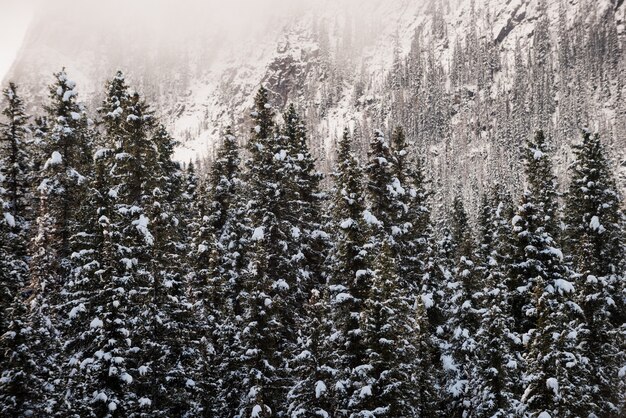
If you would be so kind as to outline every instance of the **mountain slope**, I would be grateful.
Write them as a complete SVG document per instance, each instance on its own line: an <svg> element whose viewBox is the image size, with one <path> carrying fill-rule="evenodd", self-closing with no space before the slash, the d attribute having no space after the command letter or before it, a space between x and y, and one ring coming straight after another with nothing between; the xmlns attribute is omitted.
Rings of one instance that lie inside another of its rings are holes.
<svg viewBox="0 0 626 418"><path fill-rule="evenodd" d="M80 85L81 96L96 107L103 82L119 67L126 71L136 86L155 102L158 110L181 143L176 156L183 161L212 155L224 125L233 124L244 141L249 127L247 115L255 89L262 83L269 88L278 107L294 101L305 114L310 128L312 149L323 171L332 170L335 144L344 126L350 126L359 144L359 154L363 159L371 130L404 124L417 154L426 158L435 184L455 184L474 208L479 194L494 178L509 185L520 184L519 145L537 127L549 132L557 158L557 170L561 176L571 160L569 145L578 139L577 127L586 126L599 130L619 163L621 188L626 184L626 130L622 100L625 63L621 46L624 35L624 7L621 2L566 0L555 2L520 0L439 0L418 2L407 0L323 1L290 7L277 1L273 10L238 11L242 20L235 25L203 9L172 12L167 7L142 26L129 25L135 16L133 10L102 10L94 17L78 9L72 14L60 7L44 9L34 22L10 75L29 90L33 105L43 100L50 73L64 65ZM439 196L444 205L452 196Z"/></svg>

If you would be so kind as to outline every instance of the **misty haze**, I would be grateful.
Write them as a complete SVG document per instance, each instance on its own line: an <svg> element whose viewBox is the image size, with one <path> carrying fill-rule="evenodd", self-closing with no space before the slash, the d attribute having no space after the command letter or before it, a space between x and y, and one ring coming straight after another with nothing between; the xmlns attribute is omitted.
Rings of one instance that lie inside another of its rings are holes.
<svg viewBox="0 0 626 418"><path fill-rule="evenodd" d="M447 417L606 418L626 416L626 113L626 7L621 0L0 0L0 417L415 418Z"/></svg>

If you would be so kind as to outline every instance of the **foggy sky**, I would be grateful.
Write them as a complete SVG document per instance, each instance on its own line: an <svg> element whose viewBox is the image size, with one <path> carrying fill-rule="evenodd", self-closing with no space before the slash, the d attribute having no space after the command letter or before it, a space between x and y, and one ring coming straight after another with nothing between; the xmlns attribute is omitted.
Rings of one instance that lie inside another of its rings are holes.
<svg viewBox="0 0 626 418"><path fill-rule="evenodd" d="M33 2L28 0L0 0L0 79L1 81L11 65L20 46L33 12Z"/></svg>

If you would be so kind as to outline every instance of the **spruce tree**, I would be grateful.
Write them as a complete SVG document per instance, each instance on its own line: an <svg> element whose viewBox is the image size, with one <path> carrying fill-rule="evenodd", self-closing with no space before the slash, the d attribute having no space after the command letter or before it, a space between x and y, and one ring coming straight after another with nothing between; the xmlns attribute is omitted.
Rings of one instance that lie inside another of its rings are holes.
<svg viewBox="0 0 626 418"><path fill-rule="evenodd" d="M353 416L367 417L372 416L416 416L419 409L415 397L417 383L414 379L416 368L417 344L415 330L414 299L409 296L397 273L390 244L384 242L377 258L375 273L369 295L365 302L362 316L366 354L365 362L357 368L362 377L362 384L355 389L349 404L356 412Z"/></svg>
<svg viewBox="0 0 626 418"><path fill-rule="evenodd" d="M585 384L589 375L588 363L582 338L586 331L582 318L582 311L574 296L575 291L570 271L564 262L563 254L550 232L556 228L556 193L550 158L545 152L543 136L539 131L534 140L529 142L525 158L528 187L512 220L515 251L512 266L514 270L513 286L509 283L509 290L524 302L522 306L514 304L522 318L514 316L523 339L528 339L528 348L524 356L526 369L525 378L525 390L521 400L521 409L531 415L547 414L551 416L586 416L591 394Z"/></svg>
<svg viewBox="0 0 626 418"><path fill-rule="evenodd" d="M557 209L558 205L557 199L558 195L555 175L552 170L552 164L548 149L547 141L542 131L537 131L533 139L527 142L523 155L523 159L527 176L527 191L524 195L525 202L533 206L535 215L521 219L526 225L519 224L513 234L513 256L507 282L511 295L511 304L512 312L515 322L515 330L521 337L535 326L535 322L532 293L534 288L534 279L538 273L533 263L528 261L527 246L532 243L533 235L526 231L534 231L540 228L554 239L559 230Z"/></svg>
<svg viewBox="0 0 626 418"><path fill-rule="evenodd" d="M514 233L525 238L526 244L526 264L535 271L532 283L532 314L536 321L536 329L530 330L528 348L525 354L526 372L525 380L526 387L521 400L524 411L531 415L547 414L561 417L586 416L592 393L585 384L589 379L588 360L581 339L586 331L583 326L581 311L574 298L574 287L571 281L571 275L564 263L562 254L551 236L544 228L542 222L546 217L533 203L533 198L527 191L514 218Z"/></svg>
<svg viewBox="0 0 626 418"><path fill-rule="evenodd" d="M577 272L576 285L578 297L585 316L587 331L584 335L592 373L590 382L593 400L590 411L597 416L612 416L618 414L620 396L624 387L618 380L618 371L624 358L619 343L618 327L623 325L625 316L624 311L623 281L624 243L623 216L619 208L621 201L611 170L598 134L583 131L582 144L575 146L576 160L572 168L572 180L568 192L564 219L566 226L566 247Z"/></svg>
<svg viewBox="0 0 626 418"><path fill-rule="evenodd" d="M519 393L517 389L522 376L522 363L520 355L520 338L513 333L514 322L510 312L509 291L506 285L506 273L510 258L509 246L511 231L510 220L512 216L512 203L501 187L496 187L490 196L484 199L481 214L481 259L483 263L483 271L485 289L481 312L481 323L476 335L477 344L476 369L471 381L472 406L477 416L486 416L503 417L510 416L516 410Z"/></svg>
<svg viewBox="0 0 626 418"><path fill-rule="evenodd" d="M332 349L329 339L332 328L330 313L329 296L327 290L323 293L317 289L313 289L311 298L307 303L307 321L303 335L299 341L299 352L294 359L294 372L296 376L296 380L288 395L289 407L287 411L289 417L331 416L334 404L332 387L329 387L335 377L336 371L331 363L331 357Z"/></svg>
<svg viewBox="0 0 626 418"><path fill-rule="evenodd" d="M252 115L254 126L248 148L250 157L246 164L246 216L249 220L252 233L248 239L252 242L246 253L247 265L242 285L245 290L242 302L243 306L240 356L243 360L240 370L242 382L239 387L242 392L240 413L247 414L281 414L287 409L285 401L288 390L292 385L292 377L289 372L289 361L296 351L297 327L302 319L302 297L304 289L297 270L293 268L298 262L294 248L294 225L289 216L289 191L293 186L290 181L290 159L286 137L281 134L274 121L274 112L268 98L268 91L262 87L255 97L255 109Z"/></svg>
<svg viewBox="0 0 626 418"><path fill-rule="evenodd" d="M30 185L31 168L29 147L27 142L30 131L27 125L28 117L25 112L23 101L17 92L17 86L11 82L8 87L2 91L6 107L1 111L6 120L0 121L0 211L1 215L0 220L0 307L5 313L0 320L0 337L6 331L11 317L10 307L27 280L27 251L29 235L29 227L32 216L32 195ZM0 353L0 365L3 357Z"/></svg>
<svg viewBox="0 0 626 418"><path fill-rule="evenodd" d="M348 416L351 412L349 400L355 385L359 380L357 367L365 362L365 352L362 326L360 318L364 302L367 298L372 274L368 257L369 252L367 247L368 227L364 219L365 205L362 172L351 148L352 143L349 132L346 127L338 148L338 159L335 177L335 189L332 207L333 213L334 246L330 260L331 266L330 286L333 332L331 340L333 357L331 363L337 371L333 387L335 402L335 412L337 416Z"/></svg>
<svg viewBox="0 0 626 418"><path fill-rule="evenodd" d="M449 358L452 362L448 384L448 392L452 395L451 413L458 414L471 413L472 407L469 394L470 386L470 379L474 374L476 342L476 335L480 322L479 312L482 288L481 278L476 265L476 253L473 232L461 198L457 196L453 203L453 211L451 217L451 232L454 249L453 253L455 265L453 269L453 281L448 284L449 299L448 308Z"/></svg>

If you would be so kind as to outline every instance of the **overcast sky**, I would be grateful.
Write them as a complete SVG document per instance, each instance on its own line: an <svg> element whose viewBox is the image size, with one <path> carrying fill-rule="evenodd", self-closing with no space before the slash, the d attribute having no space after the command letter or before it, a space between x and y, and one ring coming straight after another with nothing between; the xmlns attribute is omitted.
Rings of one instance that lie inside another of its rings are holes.
<svg viewBox="0 0 626 418"><path fill-rule="evenodd" d="M5 74L8 70L22 41L27 27L32 15L34 6L32 1L28 0L0 0L0 80L3 80Z"/></svg>

